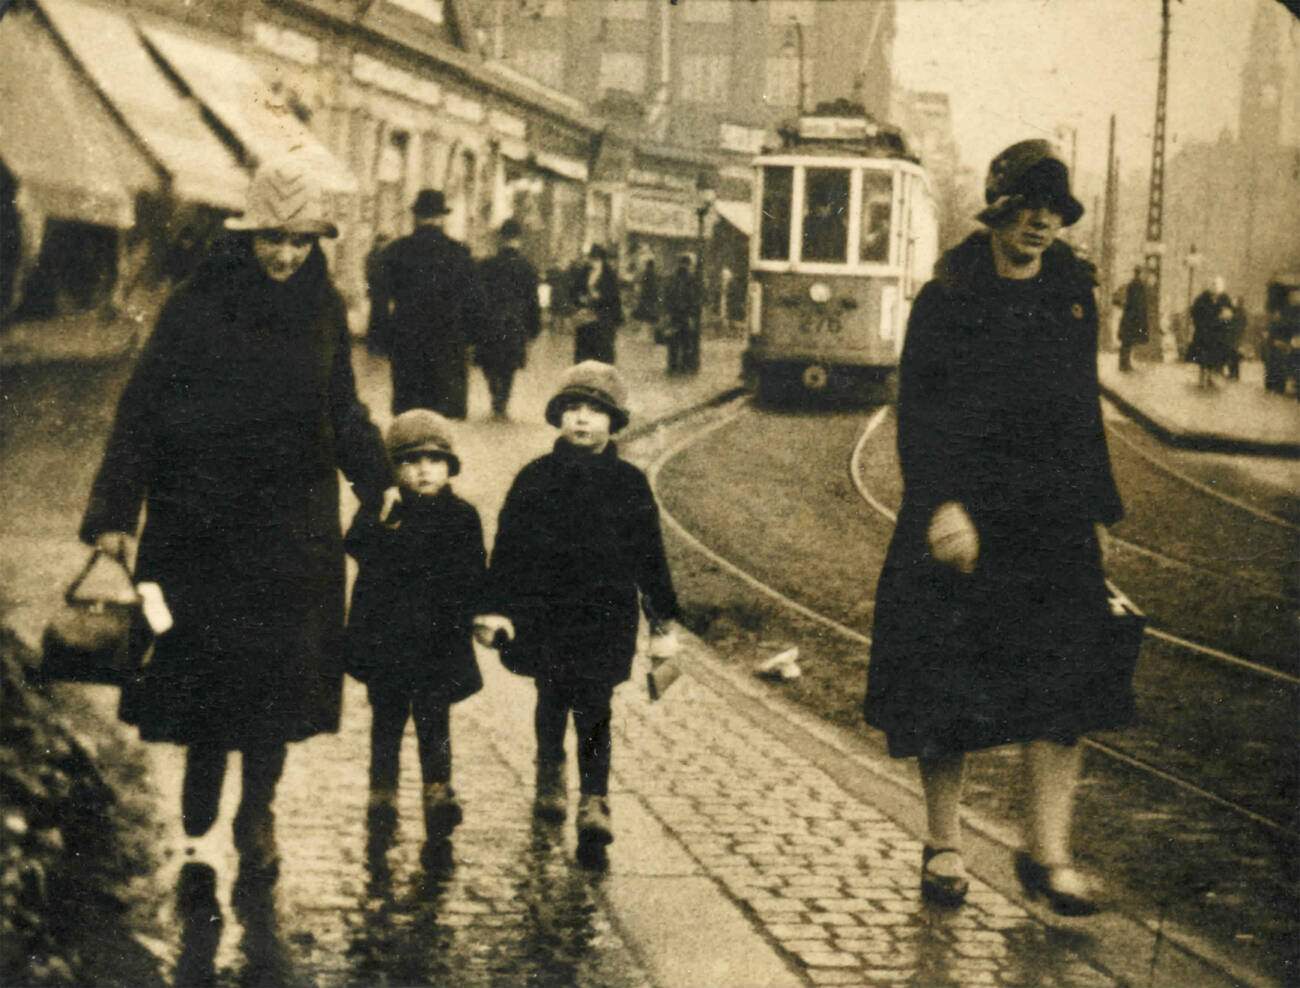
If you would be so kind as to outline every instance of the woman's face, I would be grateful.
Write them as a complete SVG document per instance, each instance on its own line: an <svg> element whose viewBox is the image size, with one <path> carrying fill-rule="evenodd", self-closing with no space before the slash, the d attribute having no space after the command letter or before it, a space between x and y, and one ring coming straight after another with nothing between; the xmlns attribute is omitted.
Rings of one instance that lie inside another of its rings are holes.
<svg viewBox="0 0 1300 988"><path fill-rule="evenodd" d="M1027 204L1017 210L993 230L993 236L998 240L1004 254L1016 264L1025 265L1038 260L1056 238L1063 226L1062 216L1049 204Z"/></svg>
<svg viewBox="0 0 1300 988"><path fill-rule="evenodd" d="M313 235L290 233L282 231L263 231L254 234L252 239L254 255L267 276L278 282L285 282L292 278L307 260L316 239Z"/></svg>

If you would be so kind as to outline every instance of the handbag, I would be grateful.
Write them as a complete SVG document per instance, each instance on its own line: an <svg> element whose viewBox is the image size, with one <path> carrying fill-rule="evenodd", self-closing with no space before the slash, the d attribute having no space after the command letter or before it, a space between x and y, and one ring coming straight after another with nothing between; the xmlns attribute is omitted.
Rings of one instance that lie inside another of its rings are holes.
<svg viewBox="0 0 1300 988"><path fill-rule="evenodd" d="M1127 725L1135 714L1133 682L1143 642L1147 618L1126 596L1113 587L1109 587L1108 617L1104 624L1095 660L1090 666L1086 690L1090 705L1094 710L1106 712L1108 718L1118 726Z"/></svg>
<svg viewBox="0 0 1300 988"><path fill-rule="evenodd" d="M41 680L121 685L137 670L151 636L143 611L142 600L123 559L96 548L80 573L65 591L63 607L51 618L43 634L41 663L36 675Z"/></svg>

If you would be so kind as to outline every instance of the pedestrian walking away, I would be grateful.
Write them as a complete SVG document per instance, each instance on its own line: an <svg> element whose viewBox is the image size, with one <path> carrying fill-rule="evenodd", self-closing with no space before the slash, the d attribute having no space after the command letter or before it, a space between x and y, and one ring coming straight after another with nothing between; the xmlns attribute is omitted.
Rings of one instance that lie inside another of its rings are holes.
<svg viewBox="0 0 1300 988"><path fill-rule="evenodd" d="M692 260L690 254L682 254L665 295L665 307L669 324L667 343L668 356L667 369L671 375L688 371L693 329L699 310L700 299L697 282L692 271Z"/></svg>
<svg viewBox="0 0 1300 988"><path fill-rule="evenodd" d="M385 304L389 291L383 280L386 274L383 262L383 254L390 241L386 235L378 233L366 257L364 270L370 307L366 337L366 347L374 354L387 356L389 351L388 333L391 305Z"/></svg>
<svg viewBox="0 0 1300 988"><path fill-rule="evenodd" d="M575 364L588 360L594 360L613 365L615 361L615 334L623 319L619 281L616 273L608 262L605 249L598 244L592 246L589 253L589 262L576 284L577 294L575 301L579 308L575 339Z"/></svg>
<svg viewBox="0 0 1300 988"><path fill-rule="evenodd" d="M401 413L390 425L385 441L396 472L396 499L387 499L388 511L373 504L357 514L344 544L359 565L347 628L347 670L366 685L372 710L369 816L370 835L383 841L392 835L396 821L400 747L407 720L415 718L422 780L426 833L430 845L436 846L463 817L452 786L451 706L481 690L482 681L472 647L472 627L486 566L482 528L476 509L455 494L449 481L461 472L448 421L430 410L416 409Z"/></svg>
<svg viewBox="0 0 1300 988"><path fill-rule="evenodd" d="M657 505L644 473L620 458L612 438L628 421L626 386L614 367L590 360L569 369L546 408L546 421L561 432L552 451L525 466L514 481L501 511L478 633L482 642L496 644L508 669L536 680L535 726L537 745L536 814L545 821L565 819L564 740L570 713L575 725L581 796L576 824L584 846L601 846L613 840L607 795L611 753L610 708L613 690L630 676L638 629L640 594L653 631L669 639L679 611L664 550Z"/></svg>
<svg viewBox="0 0 1300 988"><path fill-rule="evenodd" d="M638 298L636 307L633 313L635 319L653 326L657 323L660 317L660 294L656 264L653 256L647 256L644 261L640 278Z"/></svg>
<svg viewBox="0 0 1300 988"><path fill-rule="evenodd" d="M1029 781L1025 849L1017 858L1017 874L1030 896L1043 896L1058 913L1080 915L1099 909L1099 885L1073 865L1069 834L1082 734L1126 726L1132 709L1101 707L1081 684L1082 672L1102 660L1109 611L1102 556L1104 529L1123 515L1103 430L1096 362L1098 331L1093 269L1056 236L1084 212L1069 190L1068 169L1046 140L1014 144L991 163L981 221L988 226L945 254L913 306L900 366L898 448L905 494L878 587L864 714L869 723L885 732L892 757L918 757L927 810L928 834L922 861L922 894L930 901L957 906L969 888L962 857L960 806L966 752L1022 742Z"/></svg>
<svg viewBox="0 0 1300 988"><path fill-rule="evenodd" d="M1198 365L1198 383L1203 387L1213 387L1213 375L1215 371L1231 373L1237 355L1233 344L1234 330L1237 319L1235 305L1225 289L1223 277L1215 277L1210 287L1197 296L1192 305L1190 314L1193 325L1193 336L1188 353L1188 360Z"/></svg>
<svg viewBox="0 0 1300 988"><path fill-rule="evenodd" d="M337 469L342 469L365 506L381 502L389 468L380 436L355 391L344 303L330 281L318 238L335 235L310 163L292 155L263 164L250 183L244 215L226 222L234 236L218 244L193 278L172 293L119 401L116 417L81 526L81 538L115 553L131 540L145 507L135 578L158 584L174 623L157 641L151 660L123 689L119 716L138 727L142 738L187 746L181 817L189 837L206 834L215 820L229 751L242 752L243 792L233 828L243 876L274 876L278 866L271 806L290 742L337 730L340 718L345 582Z"/></svg>
<svg viewBox="0 0 1300 988"><path fill-rule="evenodd" d="M541 333L541 318L537 271L521 253L523 227L512 218L501 225L498 235L500 246L497 254L482 263L480 279L488 310L483 330L475 347L475 361L482 369L489 388L493 418L506 418L515 373L526 365L528 343Z"/></svg>
<svg viewBox="0 0 1300 988"><path fill-rule="evenodd" d="M418 194L413 207L416 227L413 233L390 244L382 254L371 307L385 323L393 387L392 410L395 415L413 408L426 408L457 420L466 416L468 383L467 347L481 334L486 320L486 308L475 264L466 248L445 234L442 226L449 211L442 192L426 188Z"/></svg>
<svg viewBox="0 0 1300 988"><path fill-rule="evenodd" d="M1133 347L1148 342L1150 332L1153 294L1144 268L1136 266L1132 280L1126 285L1123 295L1121 319L1119 329L1119 369L1125 372L1132 371L1131 355Z"/></svg>

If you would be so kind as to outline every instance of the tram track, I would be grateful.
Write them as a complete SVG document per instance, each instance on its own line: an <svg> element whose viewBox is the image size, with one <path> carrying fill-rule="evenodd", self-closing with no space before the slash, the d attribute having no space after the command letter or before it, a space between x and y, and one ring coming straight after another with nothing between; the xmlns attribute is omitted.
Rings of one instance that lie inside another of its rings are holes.
<svg viewBox="0 0 1300 988"><path fill-rule="evenodd" d="M696 552L752 589L782 606L858 645L869 646L871 637L793 598L717 552L683 524L666 506L659 494L660 474L665 466L692 447L750 411L750 402L742 399L704 427L690 430L657 455L647 468L648 479L659 500L666 527ZM1289 843L1300 843L1300 832L1284 823L1231 798L1215 792L1177 772L1123 748L1090 738L1083 742L1102 757L1154 779L1230 813ZM1216 648L1149 626L1147 636L1222 666L1262 677L1291 689L1300 688L1300 678ZM849 457L848 469L853 488L864 503L892 525L896 520L896 512L867 487L861 475L861 453L889 414L889 406L881 406L870 416Z"/></svg>

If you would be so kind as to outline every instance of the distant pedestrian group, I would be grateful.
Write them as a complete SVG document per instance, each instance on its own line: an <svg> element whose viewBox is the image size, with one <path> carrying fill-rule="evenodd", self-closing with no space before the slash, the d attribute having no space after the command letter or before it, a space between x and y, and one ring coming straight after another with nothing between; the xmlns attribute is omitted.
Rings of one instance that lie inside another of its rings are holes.
<svg viewBox="0 0 1300 988"><path fill-rule="evenodd" d="M1197 296L1191 307L1190 316L1193 329L1191 341L1187 353L1187 360L1197 365L1199 382L1202 387L1213 387L1215 372L1221 373L1228 379L1239 378L1240 355L1237 347L1245 327L1245 315L1243 306L1227 294L1224 279L1216 276L1210 287Z"/></svg>

